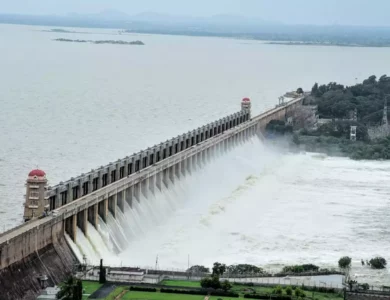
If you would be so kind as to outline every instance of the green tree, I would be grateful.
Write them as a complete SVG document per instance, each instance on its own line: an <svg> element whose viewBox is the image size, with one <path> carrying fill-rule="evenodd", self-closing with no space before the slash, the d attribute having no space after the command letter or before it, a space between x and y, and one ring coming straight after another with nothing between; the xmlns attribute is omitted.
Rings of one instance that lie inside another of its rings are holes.
<svg viewBox="0 0 390 300"><path fill-rule="evenodd" d="M200 283L202 288L210 288L217 289L221 288L221 284L218 276L212 275L214 276L210 276L203 278L202 278Z"/></svg>
<svg viewBox="0 0 390 300"><path fill-rule="evenodd" d="M220 285L221 289L227 292L228 291L232 288L232 284L227 280L224 280Z"/></svg>
<svg viewBox="0 0 390 300"><path fill-rule="evenodd" d="M303 94L304 92L302 88L300 86L296 91L297 94Z"/></svg>
<svg viewBox="0 0 390 300"><path fill-rule="evenodd" d="M83 291L82 284L81 280L78 279L72 276L69 276L65 282L61 284L60 285L60 291L56 294L57 299L66 300L82 300L82 295Z"/></svg>
<svg viewBox="0 0 390 300"><path fill-rule="evenodd" d="M280 286L278 286L274 288L272 292L272 294L278 295L282 295L283 291L282 287Z"/></svg>
<svg viewBox="0 0 390 300"><path fill-rule="evenodd" d="M295 296L298 297L305 297L305 293L299 288L296 288L294 292Z"/></svg>
<svg viewBox="0 0 390 300"><path fill-rule="evenodd" d="M373 258L369 261L371 268L378 269L382 269L386 268L387 263L385 259L382 257L377 257Z"/></svg>
<svg viewBox="0 0 390 300"><path fill-rule="evenodd" d="M293 291L291 286L287 286L286 290L286 294L290 296L291 296Z"/></svg>
<svg viewBox="0 0 390 300"><path fill-rule="evenodd" d="M315 83L312 88L311 92L312 96L319 96L318 93L318 83Z"/></svg>
<svg viewBox="0 0 390 300"><path fill-rule="evenodd" d="M212 269L212 275L215 276L219 276L217 277L221 276L225 273L226 269L226 265L224 264L218 263L220 262L215 262Z"/></svg>
<svg viewBox="0 0 390 300"><path fill-rule="evenodd" d="M340 258L338 262L339 267L342 269L346 269L350 268L351 264L351 258L347 256L343 256L345 257Z"/></svg>
<svg viewBox="0 0 390 300"><path fill-rule="evenodd" d="M187 272L196 273L209 273L210 271L210 269L205 267L206 266L198 265L193 265L195 266L191 266L187 271Z"/></svg>

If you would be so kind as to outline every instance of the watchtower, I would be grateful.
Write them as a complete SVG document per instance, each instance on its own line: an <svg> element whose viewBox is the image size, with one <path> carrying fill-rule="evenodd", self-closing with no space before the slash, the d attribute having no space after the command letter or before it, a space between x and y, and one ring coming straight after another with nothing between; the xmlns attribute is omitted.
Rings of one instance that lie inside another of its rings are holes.
<svg viewBox="0 0 390 300"><path fill-rule="evenodd" d="M49 206L48 201L45 197L45 192L47 185L47 181L45 172L39 169L35 169L30 172L27 179L26 184L26 191L24 209L24 218L25 222L30 220L44 215L48 209Z"/></svg>

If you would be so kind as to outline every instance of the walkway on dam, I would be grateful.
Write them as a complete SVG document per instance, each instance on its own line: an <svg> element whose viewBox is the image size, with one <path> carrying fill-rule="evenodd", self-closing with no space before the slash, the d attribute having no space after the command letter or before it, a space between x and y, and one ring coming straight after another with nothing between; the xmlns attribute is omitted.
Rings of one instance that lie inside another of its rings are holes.
<svg viewBox="0 0 390 300"><path fill-rule="evenodd" d="M213 146L217 145L226 140L249 129L257 130L261 127L264 127L270 119L284 117L286 113L286 111L302 101L303 97L286 102L284 106L279 106L254 117L249 120L234 127L228 129L221 133L211 137L175 154L125 177L103 187L86 195L81 197L74 201L64 205L55 210L55 214L50 213L49 215L41 219L30 221L1 234L0 235L0 246L21 235L34 229L38 230L42 227L46 226L51 226L68 218L106 199L110 196L121 191L130 186L143 181L163 170L171 167L186 159L204 151Z"/></svg>

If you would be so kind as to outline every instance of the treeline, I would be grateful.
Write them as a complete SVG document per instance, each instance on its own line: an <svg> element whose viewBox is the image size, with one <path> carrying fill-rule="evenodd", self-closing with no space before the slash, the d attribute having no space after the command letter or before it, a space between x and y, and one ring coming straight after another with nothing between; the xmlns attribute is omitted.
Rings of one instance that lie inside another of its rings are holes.
<svg viewBox="0 0 390 300"><path fill-rule="evenodd" d="M332 82L326 85L319 85L315 83L311 92L311 97L308 97L306 104L318 104L319 118L347 119L351 119L353 111L356 109L357 115L357 121L366 125L371 124L379 124L382 118L385 99L390 95L390 77L383 75L378 79L373 75L362 82L353 86L346 86Z"/></svg>
<svg viewBox="0 0 390 300"><path fill-rule="evenodd" d="M222 264L221 270L223 271L222 274L225 273L229 274L230 276L241 275L251 275L249 274L257 275L261 275L265 274L264 270L261 268L253 265L247 264L240 264L225 266L227 265ZM187 271L188 272L195 274L206 273L210 273L210 269L204 266L200 265L195 265L190 267ZM214 264L213 269L214 274L216 266ZM218 264L217 267L221 267Z"/></svg>
<svg viewBox="0 0 390 300"><path fill-rule="evenodd" d="M379 79L373 75L366 79L361 83L351 86L346 86L333 82L326 85L319 85L315 83L311 91L311 95L304 100L304 104L309 105L317 105L318 109L318 114L320 119L331 119L329 123L324 123L315 130L301 130L299 135L294 136L293 142L304 146L307 151L323 151L330 155L335 154L348 156L353 159L390 159L390 138L386 137L387 128L379 128L383 123L383 112L386 101L390 102L390 77L383 75ZM351 126L357 126L356 136L357 142L350 142L350 136ZM373 131L377 131L381 134L379 138L369 137L369 128ZM383 133L379 132L384 129Z"/></svg>

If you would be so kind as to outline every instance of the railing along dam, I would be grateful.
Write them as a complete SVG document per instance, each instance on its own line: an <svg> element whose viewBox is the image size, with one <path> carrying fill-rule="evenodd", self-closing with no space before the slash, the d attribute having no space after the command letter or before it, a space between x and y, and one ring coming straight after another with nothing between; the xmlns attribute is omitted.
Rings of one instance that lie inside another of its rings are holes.
<svg viewBox="0 0 390 300"><path fill-rule="evenodd" d="M292 118L295 107L301 105L302 97L252 118L250 114L250 104L249 99L243 99L241 112L239 112L177 137L106 166L82 175L48 189L45 198L52 212L45 218L32 220L0 235L0 270L8 267L24 259L49 245L63 241L64 231L75 241L77 241L77 227L85 234L88 234L88 222L97 228L100 220L106 223L109 212L115 217L119 211L124 211L125 204L133 207L135 201L140 201L141 196L147 199L148 195L162 189L162 187L169 188L179 178L183 177L201 167L214 157L218 156L243 143L254 135L259 134L270 120L274 119L285 120Z"/></svg>

